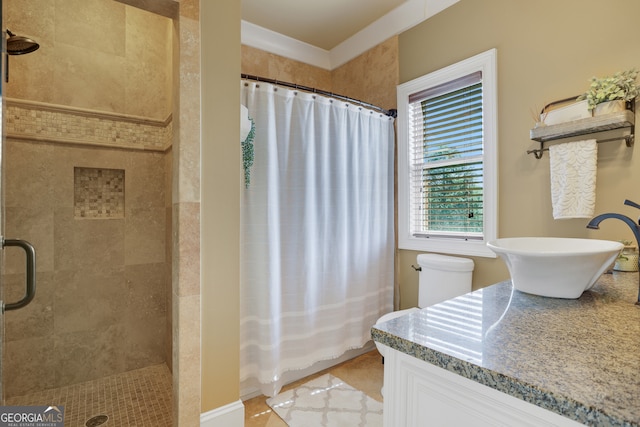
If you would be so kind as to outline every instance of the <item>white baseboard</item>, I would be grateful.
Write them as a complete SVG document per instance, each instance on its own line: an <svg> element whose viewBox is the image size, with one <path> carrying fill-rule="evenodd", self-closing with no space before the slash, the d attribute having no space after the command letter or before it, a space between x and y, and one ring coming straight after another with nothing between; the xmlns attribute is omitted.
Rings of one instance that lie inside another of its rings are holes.
<svg viewBox="0 0 640 427"><path fill-rule="evenodd" d="M241 400L237 401L201 414L200 419L200 427L244 427L244 406Z"/></svg>

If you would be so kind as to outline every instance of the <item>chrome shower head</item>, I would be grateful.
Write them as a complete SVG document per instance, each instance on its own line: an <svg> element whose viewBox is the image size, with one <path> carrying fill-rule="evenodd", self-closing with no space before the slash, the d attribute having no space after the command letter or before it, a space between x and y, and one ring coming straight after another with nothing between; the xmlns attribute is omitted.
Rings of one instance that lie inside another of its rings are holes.
<svg viewBox="0 0 640 427"><path fill-rule="evenodd" d="M8 29L6 31L9 36L6 43L7 54L12 55L18 55L27 54L33 52L39 48L39 44L37 42L30 38L22 36L18 36L14 34Z"/></svg>

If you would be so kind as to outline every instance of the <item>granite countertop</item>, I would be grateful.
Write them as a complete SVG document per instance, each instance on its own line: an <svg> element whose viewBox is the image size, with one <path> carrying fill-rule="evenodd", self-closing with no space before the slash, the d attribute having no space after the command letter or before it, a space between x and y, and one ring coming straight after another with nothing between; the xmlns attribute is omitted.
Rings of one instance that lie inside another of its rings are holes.
<svg viewBox="0 0 640 427"><path fill-rule="evenodd" d="M514 290L510 281L502 282L375 326L371 329L374 340L407 354L500 391L590 426L640 426L640 306L634 305L638 292L638 273L616 273L603 275L591 289L575 300L540 297Z"/></svg>

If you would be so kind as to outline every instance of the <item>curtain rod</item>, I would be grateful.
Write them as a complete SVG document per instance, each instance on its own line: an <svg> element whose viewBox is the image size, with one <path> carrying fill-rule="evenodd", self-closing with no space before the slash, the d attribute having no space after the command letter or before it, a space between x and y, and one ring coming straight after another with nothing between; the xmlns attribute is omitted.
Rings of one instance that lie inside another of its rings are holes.
<svg viewBox="0 0 640 427"><path fill-rule="evenodd" d="M241 78L244 79L273 84L313 93L345 101L371 109L381 112L390 117L397 118L397 109L392 109L388 110L369 103L345 96L322 90L299 85L294 83L284 82L278 80L245 74L241 74Z"/></svg>

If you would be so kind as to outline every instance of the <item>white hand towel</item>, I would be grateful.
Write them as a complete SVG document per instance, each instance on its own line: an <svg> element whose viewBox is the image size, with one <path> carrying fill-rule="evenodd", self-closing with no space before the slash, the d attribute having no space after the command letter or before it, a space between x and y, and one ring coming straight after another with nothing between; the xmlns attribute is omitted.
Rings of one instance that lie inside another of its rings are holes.
<svg viewBox="0 0 640 427"><path fill-rule="evenodd" d="M595 139L579 141L557 144L549 147L550 161L551 194L554 219L583 218L591 218L594 213L596 194L597 143Z"/></svg>

